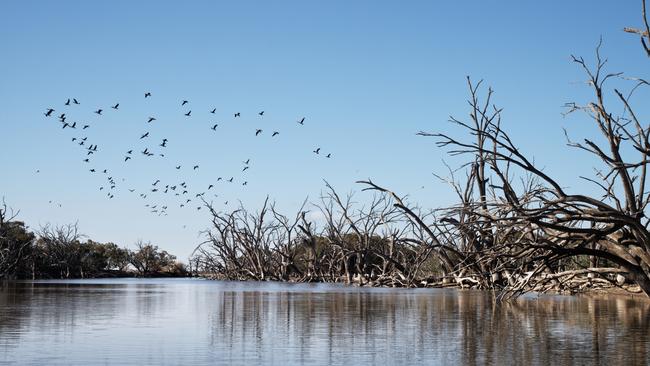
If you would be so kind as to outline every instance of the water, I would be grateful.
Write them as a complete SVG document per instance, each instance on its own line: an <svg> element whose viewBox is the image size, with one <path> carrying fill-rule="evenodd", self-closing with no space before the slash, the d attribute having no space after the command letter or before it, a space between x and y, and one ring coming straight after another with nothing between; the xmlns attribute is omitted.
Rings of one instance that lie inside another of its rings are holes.
<svg viewBox="0 0 650 366"><path fill-rule="evenodd" d="M14 282L0 285L0 364L17 365L308 365L362 365L549 364L629 365L650 363L650 301L620 297L590 298L551 296L523 298L511 303L495 306L490 295L478 291L351 288L333 285L222 282L184 279L121 279L101 280Z"/></svg>

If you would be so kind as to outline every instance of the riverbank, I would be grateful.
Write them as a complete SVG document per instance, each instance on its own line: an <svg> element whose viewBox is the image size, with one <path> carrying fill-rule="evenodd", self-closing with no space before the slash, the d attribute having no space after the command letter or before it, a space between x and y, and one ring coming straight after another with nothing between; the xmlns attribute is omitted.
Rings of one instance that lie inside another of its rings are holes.
<svg viewBox="0 0 650 366"><path fill-rule="evenodd" d="M384 288L443 289L466 289L492 291L503 291L505 287L484 288L478 287L479 282L474 282L464 279L452 280L448 278L438 281L428 281L424 280L412 286L404 286L397 282L388 283L384 281L360 281L359 277L352 277L352 281L348 283L345 277L340 277L332 281L306 281L301 278L290 278L284 281L270 280L261 282L281 283L291 283L295 284L304 283L342 284L353 287L380 288ZM578 279L584 284L579 287L572 287L563 289L559 286L554 289L549 288L544 291L539 291L531 290L526 292L546 294L586 296L618 296L629 297L637 299L644 299L650 301L650 298L635 284L626 284L619 285L611 281L606 281L602 279L595 279L588 276L585 276ZM195 277L216 281L238 281L213 274L200 273ZM249 283L260 282L255 280L238 280L240 282Z"/></svg>

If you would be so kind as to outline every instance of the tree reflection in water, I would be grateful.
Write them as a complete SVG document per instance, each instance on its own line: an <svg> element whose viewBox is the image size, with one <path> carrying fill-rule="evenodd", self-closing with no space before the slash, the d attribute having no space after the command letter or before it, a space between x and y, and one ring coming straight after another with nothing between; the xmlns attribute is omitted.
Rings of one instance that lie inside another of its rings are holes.
<svg viewBox="0 0 650 366"><path fill-rule="evenodd" d="M223 282L188 280L132 280L101 280L6 283L0 285L0 363L57 365L120 364L156 365L161 364L235 364L282 365L307 364L332 365L368 364L397 365L426 364L648 364L650 358L650 301L620 297L529 297L495 305L490 294L476 291L360 288L325 285Z"/></svg>

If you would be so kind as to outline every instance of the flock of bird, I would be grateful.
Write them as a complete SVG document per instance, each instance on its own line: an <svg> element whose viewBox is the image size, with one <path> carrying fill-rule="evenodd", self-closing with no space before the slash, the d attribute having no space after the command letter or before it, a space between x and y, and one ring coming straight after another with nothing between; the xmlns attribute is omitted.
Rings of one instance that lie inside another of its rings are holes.
<svg viewBox="0 0 650 366"><path fill-rule="evenodd" d="M126 187L131 194L136 194L145 201L144 205L150 213L162 216L167 215L172 201L164 197L175 197L173 204L182 209L190 207L201 210L204 197L208 192L212 192L216 198L220 196L215 192L219 183L249 185L243 174L252 167L250 157L241 164L241 177L229 176L216 178L216 181L209 183L204 190L191 189L190 177L181 181L169 182L163 182L159 179L152 179L151 185L145 188ZM102 174L106 177L103 184L97 188L104 193L106 198L113 199L122 186L129 184L124 177L118 182L109 168L98 168L93 166L94 155L101 152L101 142L92 141L86 136L72 136L71 141L83 148L83 163L88 164L88 171L93 174ZM57 118L61 125L61 130L74 131L84 131L92 128L93 124L73 121L74 108L81 108L81 103L75 98L70 98L62 105L62 111L52 108L47 108L43 114L47 118ZM165 150L170 142L168 138L163 139L144 147L139 153L146 159L156 156L166 159ZM119 160L122 164L129 164L136 156L138 149L129 148ZM180 111L187 119L194 116L187 100L180 100L180 107L185 107L185 111ZM200 169L200 164L193 163L173 165L176 170L180 170L185 166L191 167L191 172ZM331 153L321 153L321 147L316 147L311 153L328 159L333 157ZM150 140L150 130L139 135L138 141L145 143ZM156 117L150 116L143 122L150 129L154 128ZM99 119L109 111L99 108L93 110ZM255 128L252 138L265 134L264 128ZM217 112L216 108L206 108L206 116L213 115ZM270 137L274 139L281 135L279 130L271 130ZM109 108L116 113L120 111L120 103L116 103ZM306 117L301 117L296 121L298 127L305 125ZM241 119L241 112L234 112L233 119ZM152 98L152 94L148 92L143 94L145 100ZM215 132L220 125L216 123L209 128ZM262 110L257 113L259 118L263 118L266 113ZM224 201L224 205L228 205L228 201ZM62 203L57 203L60 208Z"/></svg>

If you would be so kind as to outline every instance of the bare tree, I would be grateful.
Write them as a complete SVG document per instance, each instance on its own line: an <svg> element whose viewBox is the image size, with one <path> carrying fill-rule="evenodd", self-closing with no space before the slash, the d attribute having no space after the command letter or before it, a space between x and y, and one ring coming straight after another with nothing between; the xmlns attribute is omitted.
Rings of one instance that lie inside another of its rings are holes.
<svg viewBox="0 0 650 366"><path fill-rule="evenodd" d="M568 145L594 155L601 163L594 178L580 177L602 188L603 195L599 198L585 194L569 192L528 158L502 128L500 118L501 110L493 106L479 110L473 108L472 119L486 121L484 125L471 124L452 119L472 136L478 137L474 142L457 139L445 134L421 132L420 135L437 137L439 146L450 147L450 154L471 156L473 160L486 162L491 170L490 184L495 193L491 200L470 207L474 216L486 218L492 228L518 228L518 235L500 235L500 242L492 242L491 247L475 247L483 262L499 259L503 262L499 268L519 272L510 289L514 292L548 288L547 284L562 277L575 276L577 272L564 272L549 274L559 269L558 264L564 261L577 262L580 257L591 256L621 268L646 294L650 295L650 235L646 211L650 198L646 185L646 179L650 149L650 125L640 120L632 103L635 92L649 84L643 79L622 78L622 73L605 73L606 60L601 57L600 43L596 49L596 64L590 67L583 58L573 56L573 60L586 72L587 82L594 94L594 99L584 104L568 103L568 113L582 111L588 116L601 134L602 142L586 139L576 143L568 138ZM607 89L608 83L614 79L633 82L626 94L617 88ZM620 272L616 268L604 269L584 268L578 271L593 274ZM515 184L511 178L516 175L531 177L526 184ZM478 89L470 83L471 104L475 108ZM613 113L615 101L624 112L620 114ZM493 91L489 90L486 99L490 99ZM554 281L558 286L563 281Z"/></svg>
<svg viewBox="0 0 650 366"><path fill-rule="evenodd" d="M24 223L15 220L19 212L13 210L7 207L6 203L3 199L0 209L0 278L15 278L21 275L21 270L26 270L25 265L31 257L31 252L34 236L26 230Z"/></svg>

